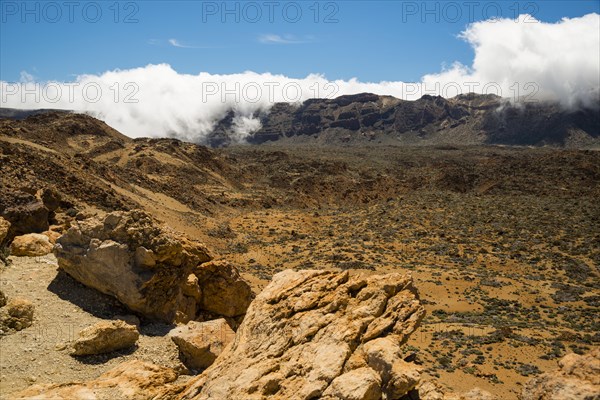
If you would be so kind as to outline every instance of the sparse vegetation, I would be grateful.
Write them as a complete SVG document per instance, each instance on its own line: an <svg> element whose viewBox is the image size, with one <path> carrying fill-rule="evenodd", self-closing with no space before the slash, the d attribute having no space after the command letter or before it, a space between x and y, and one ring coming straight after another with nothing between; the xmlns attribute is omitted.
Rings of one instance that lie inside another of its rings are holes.
<svg viewBox="0 0 600 400"><path fill-rule="evenodd" d="M507 388L554 367L557 359L569 352L582 353L600 344L599 298L600 294L598 225L600 213L600 153L590 151L488 147L380 147L328 148L271 146L257 147L243 146L212 150L171 139L131 139L99 133L84 149L77 135L61 136L74 122L88 126L88 118L41 118L22 125L44 126L38 133L22 138L51 151L33 151L26 145L0 140L4 204L20 190L22 180L53 183L68 198L69 204L57 218L62 221L72 220L91 203L99 210L146 207L166 212L156 216L216 250L214 256L232 262L259 290L277 273L286 269L344 269L350 274L381 272L411 272L428 314L420 330L413 334L404 349L406 357L415 352L428 374L451 386L457 376ZM18 134L8 130L12 123L2 123L2 133L14 138ZM31 169L30 165L47 165L45 169ZM60 139L50 143L45 138L56 136Z"/></svg>

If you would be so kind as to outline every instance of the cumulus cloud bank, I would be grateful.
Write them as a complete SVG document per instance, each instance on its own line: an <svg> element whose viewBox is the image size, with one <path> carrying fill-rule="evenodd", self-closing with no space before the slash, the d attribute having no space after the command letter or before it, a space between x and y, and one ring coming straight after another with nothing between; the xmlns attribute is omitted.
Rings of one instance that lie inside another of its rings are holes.
<svg viewBox="0 0 600 400"><path fill-rule="evenodd" d="M564 19L556 23L543 23L523 14L518 20L500 19L477 22L468 26L459 36L473 46L475 56L471 66L456 63L439 73L426 75L417 83L390 81L371 83L355 79L330 81L315 73L299 79L268 73L247 72L224 75L201 73L194 75L178 73L166 64L152 65L133 69L109 71L99 75L80 75L72 82L36 82L29 78L18 83L0 82L1 106L24 109L41 108L66 109L87 112L98 117L128 136L174 136L187 140L200 142L229 111L234 111L233 123L240 140L261 126L255 114L269 110L274 102L301 102L310 98L331 98L346 94L366 92L412 100L427 94L451 97L461 93L492 93L515 100L555 100L567 107L597 104L600 92L600 14L590 14L580 18Z"/></svg>
<svg viewBox="0 0 600 400"><path fill-rule="evenodd" d="M438 83L442 86L454 82L465 85L469 82L481 83L481 90L486 83L491 93L493 88L499 88L503 97L518 98L524 97L530 100L556 100L569 107L594 104L600 94L600 15L594 13L578 18L564 19L557 23L543 23L528 15L521 15L518 20L502 19L478 22L472 24L459 36L471 44L475 53L473 64L469 67L456 63L450 69L437 74L424 75L422 81L427 84Z"/></svg>

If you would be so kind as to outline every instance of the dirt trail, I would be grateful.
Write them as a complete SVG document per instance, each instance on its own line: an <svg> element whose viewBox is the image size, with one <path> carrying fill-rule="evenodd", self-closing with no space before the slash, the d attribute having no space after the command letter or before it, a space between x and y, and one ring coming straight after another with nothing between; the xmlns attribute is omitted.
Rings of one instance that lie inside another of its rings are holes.
<svg viewBox="0 0 600 400"><path fill-rule="evenodd" d="M171 327L163 324L142 324L140 337L137 348L104 355L82 357L76 358L69 355L68 343L76 338L80 330L103 319L110 319L117 315L123 315L128 313L114 300L80 284L59 270L54 255L41 257L11 257L12 263L9 267L0 267L0 288L10 298L17 296L31 300L35 307L34 322L32 326L19 332L0 337L0 399L8 400L13 398L13 394L33 384L60 383L92 379L126 360L139 359L174 368L179 367L178 350L172 341L165 335Z"/></svg>

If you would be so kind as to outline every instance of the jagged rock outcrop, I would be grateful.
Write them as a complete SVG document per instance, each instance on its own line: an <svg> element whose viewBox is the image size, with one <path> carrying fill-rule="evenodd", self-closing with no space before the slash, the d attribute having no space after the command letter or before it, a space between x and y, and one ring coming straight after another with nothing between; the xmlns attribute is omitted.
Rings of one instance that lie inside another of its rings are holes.
<svg viewBox="0 0 600 400"><path fill-rule="evenodd" d="M398 399L418 384L418 370L402 361L399 349L419 324L425 313L410 277L399 274L351 278L347 272L336 272L303 270L298 272L287 270L274 276L272 281L257 297L250 306L233 342L205 372L191 382L182 394L181 399L256 399L273 398L290 399L339 398L378 399L385 395L387 399Z"/></svg>
<svg viewBox="0 0 600 400"><path fill-rule="evenodd" d="M122 320L116 320L114 321L102 321L86 328L79 332L78 338L72 345L72 350L71 354L76 356L101 354L129 348L135 345L139 337L139 333L135 325L131 325Z"/></svg>
<svg viewBox="0 0 600 400"><path fill-rule="evenodd" d="M15 398L24 400L32 399L88 400L92 399L101 400L128 399L143 400L150 400L169 392L168 398L172 398L178 391L172 384L177 378L178 374L172 369L137 360L131 360L118 365L96 379L90 381L77 383L34 385L15 395Z"/></svg>
<svg viewBox="0 0 600 400"><path fill-rule="evenodd" d="M48 236L41 234L33 233L15 237L10 246L10 253L14 256L22 256L33 257L46 255L52 252L53 246Z"/></svg>
<svg viewBox="0 0 600 400"><path fill-rule="evenodd" d="M230 328L225 319L219 319L205 322L190 321L186 325L180 326L172 330L169 334L174 343L178 346L180 354L180 358L186 367L196 370L201 370L209 367L222 352L226 345L232 342L235 336L235 332Z"/></svg>
<svg viewBox="0 0 600 400"><path fill-rule="evenodd" d="M563 357L559 362L560 369L555 372L545 373L530 380L524 385L521 396L522 400L600 400L600 348L596 348L585 355L569 354Z"/></svg>
<svg viewBox="0 0 600 400"><path fill-rule="evenodd" d="M241 279L234 267L219 268L209 262L212 258L207 249L198 242L190 240L156 223L149 214L138 210L127 212L115 212L108 214L103 219L91 218L76 223L58 240L54 250L60 268L85 285L115 297L132 310L151 318L169 322L186 322L195 318L205 305L203 292L214 293L210 286L218 282L230 284L229 289L220 293L222 303L230 303L226 316L235 316L243 314L250 302L251 290L248 284ZM205 273L205 265L210 270L210 274Z"/></svg>

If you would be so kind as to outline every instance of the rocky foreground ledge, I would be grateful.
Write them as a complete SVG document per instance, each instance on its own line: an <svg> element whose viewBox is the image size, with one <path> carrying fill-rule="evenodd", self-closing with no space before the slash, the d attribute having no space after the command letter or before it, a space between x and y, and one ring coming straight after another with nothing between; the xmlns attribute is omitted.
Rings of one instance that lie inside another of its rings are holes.
<svg viewBox="0 0 600 400"><path fill-rule="evenodd" d="M402 359L400 347L418 326L425 313L410 277L400 274L393 274L365 277L350 277L347 272L307 271L296 271L287 270L276 275L273 280L251 304L232 342L208 369L182 386L172 384L176 377L173 370L141 362L130 362L115 368L94 381L59 385L33 386L18 395L22 398L106 399L111 398L161 399L261 399L265 398L302 399L328 398L333 399L398 399L414 388L419 382L419 367Z"/></svg>
<svg viewBox="0 0 600 400"><path fill-rule="evenodd" d="M271 283L252 303L232 342L206 371L183 384L177 384L177 373L172 369L136 360L128 361L89 382L33 386L18 394L20 399L152 399L156 400L243 399L334 399L361 400L396 399L409 400L492 400L497 398L476 388L465 394L449 394L433 381L420 382L419 367L403 360L400 346L417 327L425 313L409 276L394 274L365 277L349 277L348 272L298 271L287 270L276 275ZM528 400L560 399L587 400L600 398L600 351L596 350L585 356L569 354L560 362L561 370L532 379L523 389L522 398Z"/></svg>
<svg viewBox="0 0 600 400"><path fill-rule="evenodd" d="M398 274L350 278L347 272L305 271L296 272L288 270L276 275L268 286L250 306L233 342L210 368L192 382L184 391L181 398L186 399L260 399L272 396L289 399L379 399L383 397L396 400L415 387L419 381L419 372L416 366L402 360L400 347L417 327L426 313L409 276Z"/></svg>

